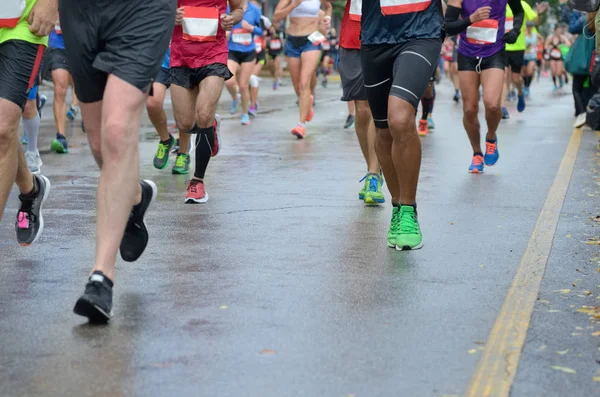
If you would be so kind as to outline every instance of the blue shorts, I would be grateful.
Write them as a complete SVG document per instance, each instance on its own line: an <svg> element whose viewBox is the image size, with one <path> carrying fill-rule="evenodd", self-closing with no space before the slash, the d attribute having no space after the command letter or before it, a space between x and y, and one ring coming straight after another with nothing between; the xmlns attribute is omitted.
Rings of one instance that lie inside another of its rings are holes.
<svg viewBox="0 0 600 397"><path fill-rule="evenodd" d="M285 50L285 55L289 57L296 58L300 58L301 54L308 51L321 51L321 45L314 45L307 37L309 36L288 36L286 41Z"/></svg>
<svg viewBox="0 0 600 397"><path fill-rule="evenodd" d="M38 90L39 86L38 85L34 85L29 91L27 99L30 100L34 100L37 98Z"/></svg>

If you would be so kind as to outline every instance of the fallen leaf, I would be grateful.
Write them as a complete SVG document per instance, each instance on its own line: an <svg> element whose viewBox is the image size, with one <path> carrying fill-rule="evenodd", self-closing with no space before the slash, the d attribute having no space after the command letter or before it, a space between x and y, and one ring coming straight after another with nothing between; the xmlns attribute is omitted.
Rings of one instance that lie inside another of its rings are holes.
<svg viewBox="0 0 600 397"><path fill-rule="evenodd" d="M593 331L592 336L600 336L600 331L595 331L597 332L594 332Z"/></svg>
<svg viewBox="0 0 600 397"><path fill-rule="evenodd" d="M475 344L480 345L485 345L485 342L483 341L476 341Z"/></svg>
<svg viewBox="0 0 600 397"><path fill-rule="evenodd" d="M468 353L472 355L473 354L477 353L477 349L470 349L469 348Z"/></svg>
<svg viewBox="0 0 600 397"><path fill-rule="evenodd" d="M590 218L592 220L598 222L600 222L600 215L597 215L597 216Z"/></svg>
<svg viewBox="0 0 600 397"><path fill-rule="evenodd" d="M600 384L600 376L595 376L591 379L595 382L599 382Z"/></svg>
<svg viewBox="0 0 600 397"><path fill-rule="evenodd" d="M567 234L566 236L567 238L571 238L573 236L571 234Z"/></svg>
<svg viewBox="0 0 600 397"><path fill-rule="evenodd" d="M560 355L564 355L568 353L569 349L565 349L567 350L560 351L556 351L556 353Z"/></svg>
<svg viewBox="0 0 600 397"><path fill-rule="evenodd" d="M582 333L571 333L572 336L578 336L582 335Z"/></svg>
<svg viewBox="0 0 600 397"><path fill-rule="evenodd" d="M221 309L226 309L229 307L226 305L222 305L218 308Z"/></svg>
<svg viewBox="0 0 600 397"><path fill-rule="evenodd" d="M582 330L585 328L578 326L576 326L575 329L578 330Z"/></svg>
<svg viewBox="0 0 600 397"><path fill-rule="evenodd" d="M553 292L557 292L561 294L567 294L571 292L571 289L559 289L561 290L557 290Z"/></svg>
<svg viewBox="0 0 600 397"><path fill-rule="evenodd" d="M586 290L585 292L584 290L584 294L587 296L592 295L592 292L588 290Z"/></svg>
<svg viewBox="0 0 600 397"><path fill-rule="evenodd" d="M555 370L565 372L563 373L574 374L577 372L575 370L567 367L555 366L550 367Z"/></svg>
<svg viewBox="0 0 600 397"><path fill-rule="evenodd" d="M546 350L547 346L545 345L541 345L543 346L540 346L538 350L541 351L542 351ZM599 349L600 351L600 348Z"/></svg>
<svg viewBox="0 0 600 397"><path fill-rule="evenodd" d="M539 300L540 303L551 303L547 300Z"/></svg>
<svg viewBox="0 0 600 397"><path fill-rule="evenodd" d="M259 354L264 355L274 355L276 354L275 350L269 349L264 349L260 351Z"/></svg>
<svg viewBox="0 0 600 397"><path fill-rule="evenodd" d="M555 309L551 309L546 311L549 313L553 313L562 312L559 310Z"/></svg>

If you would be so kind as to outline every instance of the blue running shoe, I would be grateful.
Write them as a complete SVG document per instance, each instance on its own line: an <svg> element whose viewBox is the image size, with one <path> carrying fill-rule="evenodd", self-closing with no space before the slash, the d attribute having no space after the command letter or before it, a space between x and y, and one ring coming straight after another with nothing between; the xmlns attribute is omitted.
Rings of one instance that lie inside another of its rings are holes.
<svg viewBox="0 0 600 397"><path fill-rule="evenodd" d="M56 152L57 153L63 154L68 153L68 144L65 136L61 134L57 133L56 138L51 143L51 150Z"/></svg>
<svg viewBox="0 0 600 397"><path fill-rule="evenodd" d="M525 98L525 97L523 94L518 96L518 100L517 109L520 113L524 111L526 107Z"/></svg>
<svg viewBox="0 0 600 397"><path fill-rule="evenodd" d="M239 101L240 100L237 99L233 100L230 106L230 114L235 114L236 112Z"/></svg>
<svg viewBox="0 0 600 397"><path fill-rule="evenodd" d="M530 95L530 88L526 86L525 85L523 89L525 97L528 98Z"/></svg>
<svg viewBox="0 0 600 397"><path fill-rule="evenodd" d="M430 117L429 116L427 120L428 124L428 129L430 130L435 129L435 124L432 118Z"/></svg>
<svg viewBox="0 0 600 397"><path fill-rule="evenodd" d="M45 95L41 95L39 96L38 105L38 112L40 119L42 116L42 111L47 101L47 96Z"/></svg>
<svg viewBox="0 0 600 397"><path fill-rule="evenodd" d="M483 173L484 169L484 163L483 165L484 160L482 155L480 154L474 154L472 162L469 168L469 173Z"/></svg>
<svg viewBox="0 0 600 397"><path fill-rule="evenodd" d="M495 141L487 141L486 139L486 151L484 157L484 161L485 165L490 166L491 166L495 165L499 158L499 154L497 144L497 137Z"/></svg>
<svg viewBox="0 0 600 397"><path fill-rule="evenodd" d="M28 144L28 140L26 135L25 134L21 140L21 142L23 145L27 145Z"/></svg>
<svg viewBox="0 0 600 397"><path fill-rule="evenodd" d="M367 179L367 188L364 200L365 204L380 204L385 202L384 194L381 189L383 184L383 179L381 175L368 174Z"/></svg>
<svg viewBox="0 0 600 397"><path fill-rule="evenodd" d="M67 112L66 114L67 118L71 121L74 121L78 113L78 109L72 106L71 106Z"/></svg>
<svg viewBox="0 0 600 397"><path fill-rule="evenodd" d="M502 107L502 119L509 119L510 117L509 113L506 107Z"/></svg>
<svg viewBox="0 0 600 397"><path fill-rule="evenodd" d="M250 125L250 119L249 114L246 113L241 115L241 124L244 125Z"/></svg>

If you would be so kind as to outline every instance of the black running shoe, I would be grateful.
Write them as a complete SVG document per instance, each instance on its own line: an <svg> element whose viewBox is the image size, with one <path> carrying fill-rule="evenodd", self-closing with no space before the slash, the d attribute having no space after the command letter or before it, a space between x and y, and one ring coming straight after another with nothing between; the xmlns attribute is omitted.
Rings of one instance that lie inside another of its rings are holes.
<svg viewBox="0 0 600 397"><path fill-rule="evenodd" d="M349 114L345 123L344 128L345 129L352 128L350 127L354 126L355 121L355 117L354 116Z"/></svg>
<svg viewBox="0 0 600 397"><path fill-rule="evenodd" d="M105 323L109 321L112 316L112 291L113 285L112 281L105 277L101 271L96 271L92 273L86 286L84 294L79 298L74 307L74 313L88 318L90 323Z"/></svg>
<svg viewBox="0 0 600 397"><path fill-rule="evenodd" d="M23 246L28 246L36 242L43 232L44 227L44 223L42 211L44 203L48 197L51 187L50 181L45 176L39 175L34 175L34 186L37 191L35 196L31 197L23 195L19 195L19 199L21 204L15 225L16 234L18 243Z"/></svg>
<svg viewBox="0 0 600 397"><path fill-rule="evenodd" d="M142 188L142 200L138 205L134 206L131 212L120 247L121 256L125 261L130 262L136 261L143 253L148 243L148 234L146 226L143 219L146 212L152 201L156 198L157 192L157 188L153 181L147 180L141 180L140 184Z"/></svg>

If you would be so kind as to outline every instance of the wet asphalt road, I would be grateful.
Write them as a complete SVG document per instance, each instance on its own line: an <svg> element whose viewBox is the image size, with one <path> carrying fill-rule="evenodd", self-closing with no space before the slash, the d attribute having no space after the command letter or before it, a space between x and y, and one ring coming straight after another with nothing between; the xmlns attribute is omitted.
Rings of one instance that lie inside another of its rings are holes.
<svg viewBox="0 0 600 397"><path fill-rule="evenodd" d="M463 395L520 261L572 133L572 97L552 95L549 83L535 84L527 111L519 116L511 105L512 119L502 123L499 133L500 162L481 176L467 174L471 152L461 122L460 106L451 102L452 90L445 82L439 86L434 118L438 128L423 140L423 161L418 200L425 247L418 252L397 252L385 246L391 206L365 207L356 197L365 168L353 130L342 130L347 108L339 100L338 82L318 91L316 114L305 140L297 141L289 132L297 118L291 87L273 93L265 80L261 113L248 128L240 126L237 118L224 117L222 151L210 164L205 183L211 199L206 205L183 205L187 178L152 168L156 139L147 118L140 134L141 176L155 180L159 188L158 202L146 217L152 238L145 254L136 264L118 263L115 285L115 316L108 327L90 326L70 311L85 284L94 256L96 168L77 121L69 131L73 148L68 156L43 153L43 171L54 185L45 210L46 232L37 245L23 249L14 242L13 217L17 209L16 191L11 197L0 230L0 396L369 396L446 397ZM598 224L588 219L598 214L598 138L588 130L583 140L512 393L516 397L600 395L600 379L593 381L600 364L599 338L592 335L600 326L576 309L598 303L598 247L584 242L598 234ZM54 129L49 106L44 112L40 148L48 148ZM220 111L225 116L228 102L224 94ZM551 367L571 368L575 374Z"/></svg>

